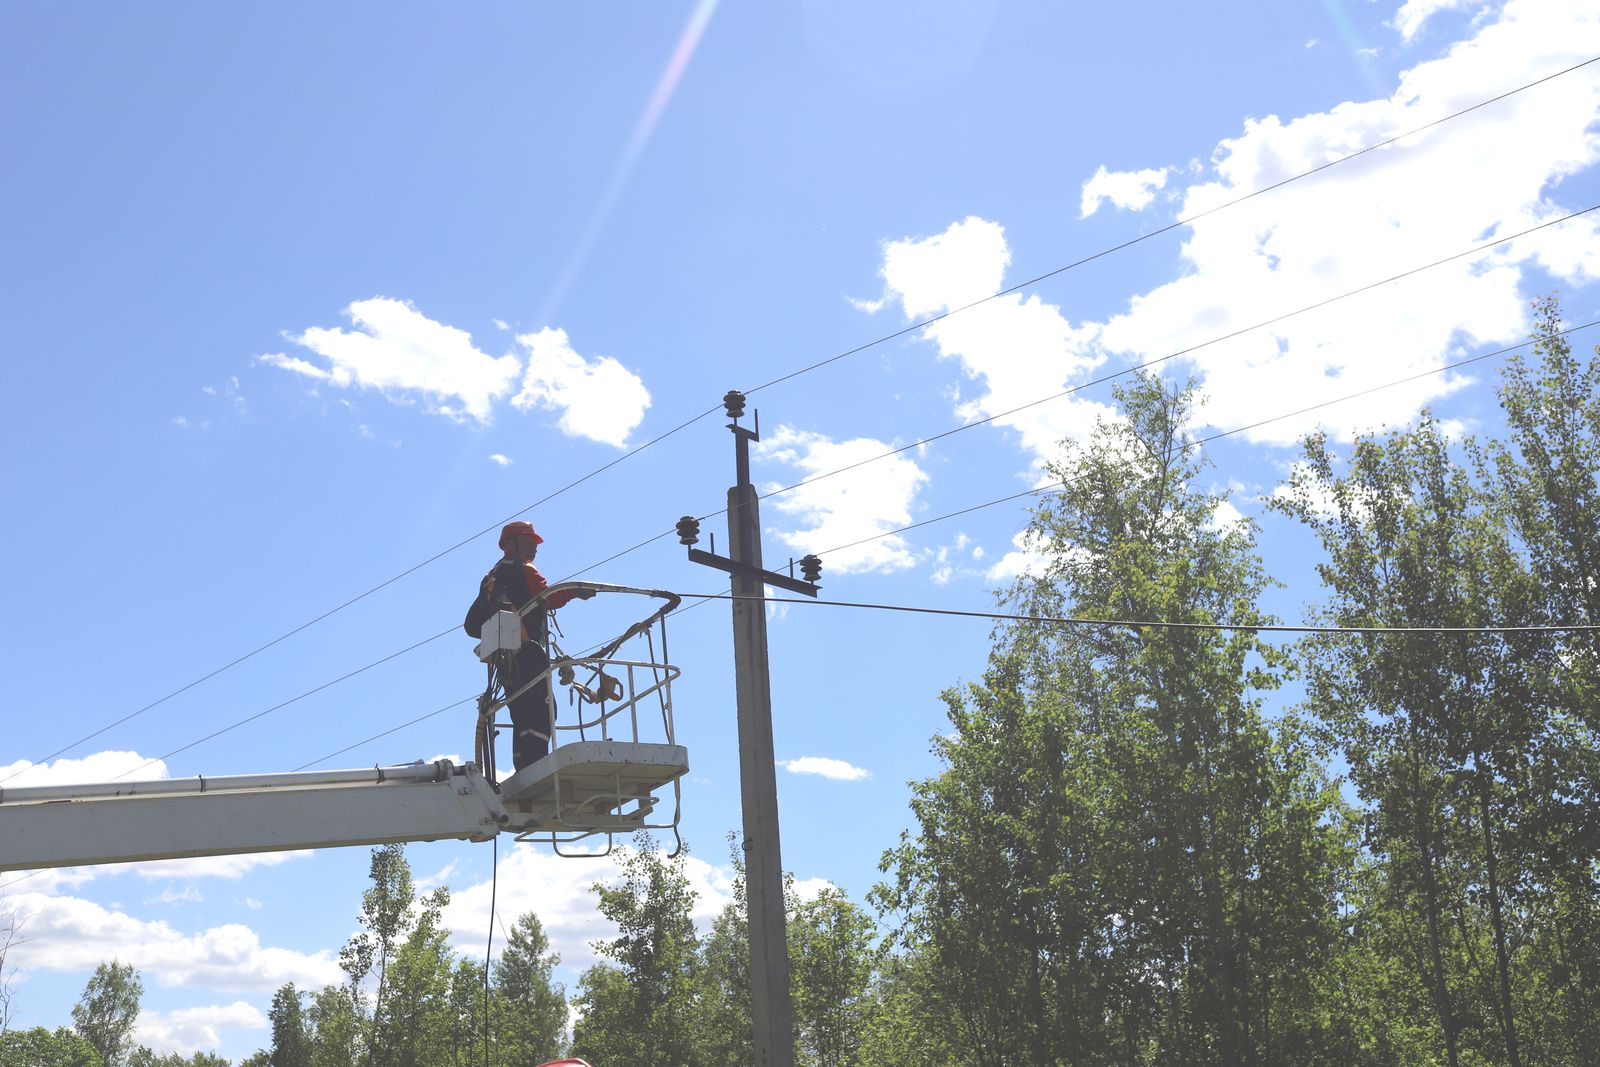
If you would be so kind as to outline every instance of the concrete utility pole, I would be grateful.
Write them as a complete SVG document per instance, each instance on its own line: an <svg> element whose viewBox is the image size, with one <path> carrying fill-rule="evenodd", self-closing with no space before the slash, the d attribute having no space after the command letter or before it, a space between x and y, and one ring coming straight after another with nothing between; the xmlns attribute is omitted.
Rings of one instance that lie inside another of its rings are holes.
<svg viewBox="0 0 1600 1067"><path fill-rule="evenodd" d="M771 708L764 585L771 585L816 597L821 560L810 554L801 561L804 581L763 569L757 494L750 480L749 442L759 440L759 414L754 431L737 425L746 401L742 393L732 390L723 398L736 444L737 483L728 490L728 530L731 558L716 556L713 536L711 553L692 548L698 540L698 521L689 515L678 521L678 532L691 560L731 574L738 733L739 741L755 1063L761 1067L794 1067L793 1012L791 1002Z"/></svg>

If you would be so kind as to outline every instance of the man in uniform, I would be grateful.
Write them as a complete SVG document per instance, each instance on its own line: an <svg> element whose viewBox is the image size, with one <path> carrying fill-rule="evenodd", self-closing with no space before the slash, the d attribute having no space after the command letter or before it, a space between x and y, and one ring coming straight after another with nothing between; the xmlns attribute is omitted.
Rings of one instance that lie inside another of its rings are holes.
<svg viewBox="0 0 1600 1067"><path fill-rule="evenodd" d="M501 667L501 680L510 699L508 705L513 726L513 763L518 771L547 755L553 725L548 672L548 611L558 609L574 598L590 599L594 590L565 590L545 598L541 605L522 615L522 647ZM481 637L481 627L496 611L507 608L519 611L548 588L548 583L532 562L543 539L528 521L514 521L504 526L498 544L505 555L482 580L478 594L467 614L463 629L473 637ZM519 695L514 695L534 678L540 679Z"/></svg>

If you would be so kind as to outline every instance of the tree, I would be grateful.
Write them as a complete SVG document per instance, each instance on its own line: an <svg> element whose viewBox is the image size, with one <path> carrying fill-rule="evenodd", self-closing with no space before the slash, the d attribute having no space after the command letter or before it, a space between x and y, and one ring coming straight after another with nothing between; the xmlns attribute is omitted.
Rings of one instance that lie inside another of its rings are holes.
<svg viewBox="0 0 1600 1067"><path fill-rule="evenodd" d="M851 1067L859 1062L875 970L874 946L876 931L874 922L838 888L829 886L810 900L792 902L787 929L798 1045L806 1060L821 1067Z"/></svg>
<svg viewBox="0 0 1600 1067"><path fill-rule="evenodd" d="M387 971L387 983L381 982L372 1025L373 1064L385 1067L410 1067L421 1062L429 1049L441 1046L451 1027L449 991L455 956L446 943L450 932L441 923L442 912L451 897L448 887L440 886L421 899L414 917L407 916L401 928L406 937L394 950Z"/></svg>
<svg viewBox="0 0 1600 1067"><path fill-rule="evenodd" d="M1527 847L1530 941L1539 946L1528 957L1522 992L1531 1023L1529 1060L1584 1062L1600 1058L1600 872L1594 858L1600 854L1600 637L1591 631L1556 642L1521 643L1516 651L1536 667L1536 705L1542 710L1545 732L1528 756L1532 810L1517 830ZM1535 301L1535 343L1530 357L1516 352L1505 364L1498 396L1510 430L1505 441L1489 441L1477 466L1495 494L1537 583L1538 602L1529 621L1563 624L1600 622L1600 585L1593 578L1600 561L1600 357L1600 346L1586 362L1577 358L1562 330L1559 304L1553 296Z"/></svg>
<svg viewBox="0 0 1600 1067"><path fill-rule="evenodd" d="M16 965L11 959L15 950L28 941L22 932L27 917L14 905L0 897L0 1035L4 1035L9 1028L13 1013L14 982L16 973Z"/></svg>
<svg viewBox="0 0 1600 1067"><path fill-rule="evenodd" d="M900 915L899 945L926 954L926 994L940 1006L957 1059L1032 1064L1345 1062L1314 997L1338 939L1337 878L1348 857L1348 827L1312 744L1292 719L1268 722L1261 699L1280 683L1285 656L1251 632L1200 627L1266 623L1257 601L1270 583L1255 552L1251 523L1219 521L1219 499L1196 489L1202 463L1184 434L1192 395L1143 376L1116 394L1123 414L1047 468L1062 489L1041 502L1028 531L1043 560L1041 573L1021 578L1004 598L1018 614L1200 624L1193 629L1131 626L1062 627L1023 623L1002 627L981 683L945 694L954 735L934 740L945 771L913 786L912 808L920 829L884 857L893 878L876 892L881 907Z"/></svg>
<svg viewBox="0 0 1600 1067"><path fill-rule="evenodd" d="M302 1007L301 996L292 983L287 983L275 992L268 1014L271 1027L270 1067L311 1067L311 1042Z"/></svg>
<svg viewBox="0 0 1600 1067"><path fill-rule="evenodd" d="M133 1047L132 1034L139 1012L143 988L141 979L133 965L111 961L97 966L72 1012L75 1029L98 1053L108 1067L122 1067Z"/></svg>
<svg viewBox="0 0 1600 1067"><path fill-rule="evenodd" d="M144 1046L137 1046L129 1056L129 1067L230 1067L229 1060L215 1053L198 1051L187 1057L175 1052L161 1055Z"/></svg>
<svg viewBox="0 0 1600 1067"><path fill-rule="evenodd" d="M695 997L699 980L698 942L690 914L696 895L685 874L683 859L663 859L648 836L641 833L621 858L622 880L615 886L595 883L601 913L618 927L619 937L596 943L597 950L616 965L597 965L583 974L577 1001L585 1012L574 1033L573 1054L618 1067L653 1065L669 1067L694 1064L697 1027Z"/></svg>
<svg viewBox="0 0 1600 1067"><path fill-rule="evenodd" d="M403 844L389 844L373 849L369 869L371 887L364 891L358 920L363 929L340 951L340 965L348 977L351 1001L360 1015L365 1001L364 983L376 968L378 979L377 998L380 1002L384 995L388 964L409 926L409 914L415 898L409 866L405 858Z"/></svg>
<svg viewBox="0 0 1600 1067"><path fill-rule="evenodd" d="M36 1027L28 1030L12 1030L0 1035L0 1067L104 1067L104 1061L95 1047L73 1030L61 1026L52 1032L42 1027Z"/></svg>
<svg viewBox="0 0 1600 1067"><path fill-rule="evenodd" d="M350 988L328 986L316 993L306 1014L312 1031L311 1054L311 1067L349 1067L359 1061L363 1023Z"/></svg>
<svg viewBox="0 0 1600 1067"><path fill-rule="evenodd" d="M518 917L510 931L509 940L492 972L496 1014L495 1043L508 1064L540 1063L557 1057L565 1045L566 1001L564 988L552 981L552 969L560 963L559 955L550 950L549 941L536 914L529 912Z"/></svg>

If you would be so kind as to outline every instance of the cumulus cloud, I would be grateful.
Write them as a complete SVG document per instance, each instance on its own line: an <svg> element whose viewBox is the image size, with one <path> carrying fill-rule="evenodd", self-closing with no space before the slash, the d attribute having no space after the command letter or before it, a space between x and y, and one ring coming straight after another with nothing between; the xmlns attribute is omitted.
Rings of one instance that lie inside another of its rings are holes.
<svg viewBox="0 0 1600 1067"><path fill-rule="evenodd" d="M596 882L611 883L619 878L618 855L582 862L557 857L536 846L524 843L503 852L499 867L497 913L508 918L526 911L536 911L564 965L578 971L599 960L591 945L594 940L614 938L618 931L597 911L592 885ZM443 919L452 932L452 941L462 952L482 951L484 932L488 927L491 886L487 880L454 892ZM685 859L685 871L697 898L690 914L703 931L732 898L732 872L689 854Z"/></svg>
<svg viewBox="0 0 1600 1067"><path fill-rule="evenodd" d="M242 1000L230 1004L183 1008L168 1012L140 1010L135 1028L135 1040L159 1053L176 1053L187 1056L199 1051L214 1050L222 1044L222 1032L237 1030L264 1030L268 1024L267 1017L257 1008Z"/></svg>
<svg viewBox="0 0 1600 1067"><path fill-rule="evenodd" d="M804 756L795 759L778 761L780 765L793 774L818 776L838 781L856 781L870 778L872 772L835 758L815 756Z"/></svg>
<svg viewBox="0 0 1600 1067"><path fill-rule="evenodd" d="M261 355L259 361L338 388L374 389L394 400L407 401L420 397L431 411L453 418L490 422L493 403L512 391L521 364L514 355L492 357L476 348L468 332L430 319L407 301L377 297L353 302L345 310L355 329L313 327L287 338L325 360L326 365L281 353Z"/></svg>
<svg viewBox="0 0 1600 1067"><path fill-rule="evenodd" d="M1108 201L1116 207L1125 210L1141 210L1150 204L1157 192L1165 186L1170 168L1155 169L1121 172L1109 172L1102 164L1093 176L1083 184L1079 218L1086 218L1096 213L1101 205Z"/></svg>
<svg viewBox="0 0 1600 1067"><path fill-rule="evenodd" d="M641 379L609 355L587 359L574 350L564 329L545 328L535 333L517 335L517 341L527 350L528 360L520 390L511 400L521 410L533 407L561 412L557 425L565 433L624 448L630 433L639 425L652 400Z"/></svg>
<svg viewBox="0 0 1600 1067"><path fill-rule="evenodd" d="M877 536L911 522L911 510L918 491L929 477L906 452L796 488L767 502L767 506L800 523L799 529L777 529L775 534L799 556L809 552L828 552L825 563L829 573L844 574L868 571L891 571L911 567L915 561L902 536ZM823 435L781 426L758 444L758 458L790 467L804 478L812 477L882 455L894 446L867 437L836 442ZM865 538L876 538L863 544L842 548ZM767 492L779 488L778 483L770 483Z"/></svg>
<svg viewBox="0 0 1600 1067"><path fill-rule="evenodd" d="M1048 568L1049 558L1035 538L1026 529L1013 536L1013 548L1004 554L986 571L985 576L991 582L1008 583L1023 575L1038 577L1043 575Z"/></svg>
<svg viewBox="0 0 1600 1067"><path fill-rule="evenodd" d="M1483 0L1405 0L1389 25L1398 31L1403 42L1409 43L1432 16L1447 10L1457 10L1484 6Z"/></svg>
<svg viewBox="0 0 1600 1067"><path fill-rule="evenodd" d="M340 981L342 973L330 952L308 954L262 945L256 932L245 926L233 923L186 934L165 921L146 921L84 899L20 891L10 898L29 918L27 944L12 951L15 962L24 970L89 971L109 957L133 964L163 986L187 986L214 990L270 992L289 981L314 988Z"/></svg>
<svg viewBox="0 0 1600 1067"><path fill-rule="evenodd" d="M1600 69L1585 68L1337 168L1193 223L1169 282L1132 298L1127 310L1096 328L1101 346L1136 361L1157 358L1565 214L1582 205L1564 202L1561 183L1600 160ZM1268 412L1362 389L1437 368L1471 348L1519 341L1528 332L1527 271L1537 267L1572 285L1600 277L1600 231L1590 215L1475 257L1458 261L1185 356L1208 401L1199 415L1220 429L1243 425ZM1475 103L1492 94L1600 53L1600 9L1581 2L1510 0L1497 17L1440 56L1406 70L1389 98L1347 103L1296 118L1248 119L1240 136L1221 141L1201 179L1176 193L1187 217ZM1461 387L1466 379L1439 374L1353 402L1248 432L1252 440L1289 445L1319 423L1340 436L1410 420L1421 405Z"/></svg>
<svg viewBox="0 0 1600 1067"><path fill-rule="evenodd" d="M922 334L936 345L940 356L957 360L968 378L982 383L984 392L957 405L957 414L969 420L994 418L997 424L1018 431L1023 447L1039 459L1053 454L1061 438L1086 436L1097 416L1111 413L1105 405L1077 396L1062 397L1009 414L1002 414L1082 382L1104 359L1093 347L1098 327L1074 327L1057 307L1032 296L1013 294L989 301L927 327ZM1001 290L1011 254L1001 225L971 216L932 237L903 239L885 245L882 271L888 299L899 302L907 319L914 320L963 307Z"/></svg>
<svg viewBox="0 0 1600 1067"><path fill-rule="evenodd" d="M504 454L496 453L488 457L491 462L502 467L509 467L514 462Z"/></svg>
<svg viewBox="0 0 1600 1067"><path fill-rule="evenodd" d="M168 775L166 764L158 759L154 762L134 751L106 750L77 759L58 759L50 763L36 763L21 759L8 765L0 765L0 781L7 788L37 787L110 782L114 779L129 781L165 779Z"/></svg>

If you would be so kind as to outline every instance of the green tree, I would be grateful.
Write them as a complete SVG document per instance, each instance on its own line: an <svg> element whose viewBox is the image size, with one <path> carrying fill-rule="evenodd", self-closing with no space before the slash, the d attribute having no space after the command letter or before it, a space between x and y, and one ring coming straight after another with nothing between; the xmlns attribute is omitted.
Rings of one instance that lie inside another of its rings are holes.
<svg viewBox="0 0 1600 1067"><path fill-rule="evenodd" d="M275 991L268 1014L271 1030L270 1067L311 1067L311 1043L300 994L291 982Z"/></svg>
<svg viewBox="0 0 1600 1067"><path fill-rule="evenodd" d="M230 1061L216 1053L198 1051L186 1057L178 1053L158 1054L144 1046L138 1046L130 1054L128 1060L129 1067L230 1067Z"/></svg>
<svg viewBox="0 0 1600 1067"><path fill-rule="evenodd" d="M951 1031L952 1012L937 1000L936 985L930 976L931 958L924 949L884 956L870 992L871 1003L867 1012L858 1061L876 1067L919 1067L960 1062L947 1038Z"/></svg>
<svg viewBox="0 0 1600 1067"><path fill-rule="evenodd" d="M840 890L830 885L812 899L792 903L787 927L794 1008L799 1050L805 1061L823 1067L852 1067L859 1062L875 970L876 927L872 920Z"/></svg>
<svg viewBox="0 0 1600 1067"><path fill-rule="evenodd" d="M690 915L696 895L687 878L682 857L666 860L643 833L621 859L622 878L616 886L595 883L601 913L619 928L617 938L596 943L597 950L616 965L591 967L582 977L577 1001L585 1012L574 1033L573 1054L619 1067L651 1065L673 1067L695 1063L697 1034L696 995L700 980L697 936Z"/></svg>
<svg viewBox="0 0 1600 1067"><path fill-rule="evenodd" d="M1267 722L1261 703L1283 674L1283 655L1250 632L1203 627L1265 623L1257 601L1270 583L1255 552L1252 523L1218 521L1219 499L1197 490L1203 466L1185 434L1191 394L1143 376L1117 394L1123 418L1100 423L1090 441L1048 468L1062 490L1041 502L1028 533L1044 562L1041 574L1021 578L1005 598L1018 614L1197 624L1189 629L1145 626L1063 627L1026 623L1002 627L981 684L945 694L954 733L933 743L946 769L913 787L912 809L920 828L884 857L893 878L875 897L901 918L899 944L926 950L928 993L945 1009L958 1059L1032 1064L1345 1062L1337 1037L1344 1022L1321 1017L1314 994L1338 943L1338 876L1349 860L1348 829L1316 750L1294 721Z"/></svg>
<svg viewBox="0 0 1600 1067"><path fill-rule="evenodd" d="M349 1067L358 1062L362 1039L363 1021L349 987L330 987L321 990L314 995L306 1015L312 1032L311 1053L311 1067Z"/></svg>
<svg viewBox="0 0 1600 1067"><path fill-rule="evenodd" d="M8 961L13 952L28 940L22 932L27 919L14 904L0 897L0 1037L9 1030L13 1013L16 964Z"/></svg>
<svg viewBox="0 0 1600 1067"><path fill-rule="evenodd" d="M75 1030L97 1051L108 1067L122 1067L133 1047L132 1034L139 1012L143 988L141 979L133 965L110 961L97 967L72 1011Z"/></svg>
<svg viewBox="0 0 1600 1067"><path fill-rule="evenodd" d="M1519 1014L1529 1019L1529 1062L1600 1062L1600 809L1600 637L1591 632L1553 641L1517 642L1513 648L1535 674L1537 692L1531 702L1542 711L1544 732L1527 754L1529 807L1516 829L1525 850L1526 952ZM1501 504L1517 546L1536 578L1538 601L1528 621L1553 624L1600 623L1600 585L1593 579L1600 556L1600 362L1600 347L1580 361L1563 332L1558 301L1552 296L1535 301L1535 343L1531 355L1513 354L1505 364L1499 395L1509 431L1504 441L1489 441L1477 466Z"/></svg>
<svg viewBox="0 0 1600 1067"><path fill-rule="evenodd" d="M359 1016L364 1013L366 980L377 971L377 1002L383 1001L389 963L409 929L411 908L416 900L410 870L401 844L389 844L373 849L369 869L372 885L364 891L358 920L362 928L340 952L340 966L346 972L351 999ZM369 1039L368 1057L374 1052Z"/></svg>
<svg viewBox="0 0 1600 1067"><path fill-rule="evenodd" d="M451 897L447 887L440 887L421 898L415 916L407 916L400 929L406 936L394 950L387 971L387 982L381 982L373 1019L373 1063L382 1067L415 1067L440 1044L451 1027L449 990L455 958L447 943L449 931L441 925L442 912Z"/></svg>
<svg viewBox="0 0 1600 1067"><path fill-rule="evenodd" d="M536 914L529 912L518 917L509 934L509 940L493 970L493 986L495 997L495 1043L508 1064L539 1063L556 1058L564 1047L567 1012L565 989L552 981L552 969L560 963L559 955L550 950L549 941Z"/></svg>
<svg viewBox="0 0 1600 1067"><path fill-rule="evenodd" d="M64 1027L51 1031L41 1026L26 1030L10 1030L0 1035L0 1067L104 1067L104 1060L94 1046L74 1030Z"/></svg>
<svg viewBox="0 0 1600 1067"><path fill-rule="evenodd" d="M485 975L482 964L473 959L460 958L450 978L448 997L447 1026L439 1061L449 1067L481 1067L485 1062L510 1065L539 1062L552 1057L527 1058L507 1049L503 1038L498 1031L492 1035L486 1033L484 1008ZM486 1058L485 1040L492 1037L489 1054ZM497 1000L490 1010L499 1011Z"/></svg>

